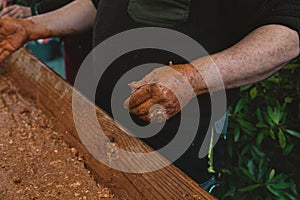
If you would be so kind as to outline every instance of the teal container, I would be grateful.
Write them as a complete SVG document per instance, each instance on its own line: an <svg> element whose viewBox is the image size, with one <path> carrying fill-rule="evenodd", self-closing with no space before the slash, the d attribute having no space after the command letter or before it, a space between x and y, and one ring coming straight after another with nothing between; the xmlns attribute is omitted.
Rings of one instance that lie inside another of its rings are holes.
<svg viewBox="0 0 300 200"><path fill-rule="evenodd" d="M60 38L48 38L46 39L41 39L34 41L28 42L25 46L25 47L41 60L44 62L46 62L54 59L63 55L63 51L61 43L59 39Z"/></svg>

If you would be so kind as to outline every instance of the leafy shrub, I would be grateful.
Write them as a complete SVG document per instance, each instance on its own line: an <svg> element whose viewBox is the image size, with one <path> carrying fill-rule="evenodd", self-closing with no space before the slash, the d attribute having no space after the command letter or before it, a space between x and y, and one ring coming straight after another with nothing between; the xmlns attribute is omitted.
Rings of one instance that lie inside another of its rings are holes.
<svg viewBox="0 0 300 200"><path fill-rule="evenodd" d="M255 84L245 86L240 89L242 93L240 100L233 106L229 109L230 113L229 129L225 146L225 151L226 159L224 167L221 171L220 185L216 190L214 195L221 199L292 199L297 199L297 191L296 186L300 187L300 173L297 171L300 166L300 72L299 61L287 65L277 73L268 79Z"/></svg>

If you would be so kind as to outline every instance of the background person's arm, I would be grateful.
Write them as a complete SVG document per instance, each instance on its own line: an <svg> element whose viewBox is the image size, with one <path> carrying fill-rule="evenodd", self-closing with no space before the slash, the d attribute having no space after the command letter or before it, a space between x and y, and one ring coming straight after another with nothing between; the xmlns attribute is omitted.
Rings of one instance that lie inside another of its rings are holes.
<svg viewBox="0 0 300 200"><path fill-rule="evenodd" d="M12 53L21 47L25 42L41 38L57 36L62 36L68 34L77 33L88 29L93 26L96 14L96 9L93 4L91 0L76 0L62 8L49 13L32 17L25 19L18 19L8 18L0 19L0 61L2 61L6 58Z"/></svg>
<svg viewBox="0 0 300 200"><path fill-rule="evenodd" d="M14 4L14 0L0 0L0 8L3 9L6 7L11 5Z"/></svg>
<svg viewBox="0 0 300 200"><path fill-rule="evenodd" d="M5 2L8 0L4 0L3 5L2 14L1 12L1 17L8 17L21 18L25 18L36 15L41 14L42 14L53 11L62 7L73 1L74 0L44 0L37 2L33 2L32 5L23 6L17 4L9 6L8 5L7 7Z"/></svg>
<svg viewBox="0 0 300 200"><path fill-rule="evenodd" d="M59 36L68 34L77 33L88 29L93 26L96 14L96 9L93 4L91 0L75 0L75 1L67 5L62 8L42 15L34 16L27 20L32 23L31 29L29 33L30 35L30 39L36 39L41 37Z"/></svg>

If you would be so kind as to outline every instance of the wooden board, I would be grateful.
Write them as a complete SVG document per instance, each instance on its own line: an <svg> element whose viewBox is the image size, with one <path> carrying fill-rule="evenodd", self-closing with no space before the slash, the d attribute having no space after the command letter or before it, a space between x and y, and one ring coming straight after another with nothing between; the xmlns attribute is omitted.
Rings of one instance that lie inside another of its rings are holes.
<svg viewBox="0 0 300 200"><path fill-rule="evenodd" d="M56 74L48 68L39 60L24 49L20 49L9 58L5 62L3 67L14 80L22 95L31 99L41 107L50 117L54 119L57 130L64 133L64 140L70 145L75 147L82 153L87 167L91 170L98 181L108 187L121 199L194 199L215 199L203 189L195 182L172 164L162 169L152 172L140 174L122 172L106 166L93 157L82 143L75 128L72 112L72 96L73 88ZM102 126L107 137L114 141L117 146L124 149L134 151L152 152L152 149L140 140L129 136L124 130L119 128L113 120L103 111L100 108L96 107L97 116L98 120ZM98 139L99 148L104 148L108 138L101 138L97 132L97 128L94 124L90 123L91 117L88 112L84 120L84 124L89 127L90 137L94 137ZM158 153L156 158L164 160ZM76 109L84 111L84 107L80 107ZM79 97L88 102L83 96Z"/></svg>

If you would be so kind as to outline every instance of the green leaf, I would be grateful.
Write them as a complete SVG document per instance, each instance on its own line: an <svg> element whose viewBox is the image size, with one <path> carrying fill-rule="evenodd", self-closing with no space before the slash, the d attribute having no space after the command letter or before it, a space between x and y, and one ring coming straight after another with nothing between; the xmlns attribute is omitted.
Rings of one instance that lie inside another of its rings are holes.
<svg viewBox="0 0 300 200"><path fill-rule="evenodd" d="M283 174L278 174L280 175L276 175L272 180L273 183L279 182L283 182L287 177L287 176Z"/></svg>
<svg viewBox="0 0 300 200"><path fill-rule="evenodd" d="M271 129L269 133L272 139L275 140L276 140L276 137L274 131Z"/></svg>
<svg viewBox="0 0 300 200"><path fill-rule="evenodd" d="M264 152L263 152L259 149L257 148L259 147L253 146L252 147L252 148L257 155L261 157L264 157L265 156Z"/></svg>
<svg viewBox="0 0 300 200"><path fill-rule="evenodd" d="M237 103L234 110L234 114L236 114L240 112L241 110L245 105L244 100L242 99L240 99Z"/></svg>
<svg viewBox="0 0 300 200"><path fill-rule="evenodd" d="M242 119L238 118L236 119L239 124L244 128L251 131L255 131L256 130L255 126L248 122Z"/></svg>
<svg viewBox="0 0 300 200"><path fill-rule="evenodd" d="M286 196L291 200L298 200L296 198L288 193L285 193Z"/></svg>
<svg viewBox="0 0 300 200"><path fill-rule="evenodd" d="M253 137L257 134L255 133L257 132L249 130L244 128L242 128L244 132L252 138ZM244 138L249 138L247 136ZM244 133L243 136L245 136Z"/></svg>
<svg viewBox="0 0 300 200"><path fill-rule="evenodd" d="M255 166L252 160L249 160L247 164L248 170L253 176L255 174L254 169L255 171Z"/></svg>
<svg viewBox="0 0 300 200"><path fill-rule="evenodd" d="M297 191L297 187L296 184L293 184L291 188L292 192L297 195L298 195Z"/></svg>
<svg viewBox="0 0 300 200"><path fill-rule="evenodd" d="M285 103L292 103L293 102L293 98L289 97L287 97L284 99Z"/></svg>
<svg viewBox="0 0 300 200"><path fill-rule="evenodd" d="M269 114L266 114L264 111L263 115L265 120L269 125L273 127L275 125L273 121L269 116Z"/></svg>
<svg viewBox="0 0 300 200"><path fill-rule="evenodd" d="M269 174L268 180L274 179L273 178L275 174L275 169L272 169L270 173Z"/></svg>
<svg viewBox="0 0 300 200"><path fill-rule="evenodd" d="M262 122L263 121L263 117L262 112L259 108L256 110L256 113L258 121Z"/></svg>
<svg viewBox="0 0 300 200"><path fill-rule="evenodd" d="M280 192L279 192L275 189L271 188L273 187L267 186L267 189L273 194L278 197L280 197Z"/></svg>
<svg viewBox="0 0 300 200"><path fill-rule="evenodd" d="M293 136L294 136L300 139L300 133L296 131L292 130L286 130L286 132Z"/></svg>
<svg viewBox="0 0 300 200"><path fill-rule="evenodd" d="M249 171L244 168L240 168L240 169L243 173L243 174L247 176L251 181L256 182L256 180L255 176L250 173Z"/></svg>
<svg viewBox="0 0 300 200"><path fill-rule="evenodd" d="M248 153L250 149L250 145L248 145L244 146L244 148L242 150L240 155L243 155L247 153L247 151Z"/></svg>
<svg viewBox="0 0 300 200"><path fill-rule="evenodd" d="M236 128L234 132L234 142L237 142L239 140L240 134L240 128Z"/></svg>
<svg viewBox="0 0 300 200"><path fill-rule="evenodd" d="M250 85L247 85L240 87L240 91L242 91L240 92L248 90L253 84L248 84Z"/></svg>
<svg viewBox="0 0 300 200"><path fill-rule="evenodd" d="M286 66L282 69L293 70L298 67L299 67L299 64L292 63L285 65Z"/></svg>
<svg viewBox="0 0 300 200"><path fill-rule="evenodd" d="M267 111L270 118L277 126L279 123L280 118L279 113L275 107L274 111L270 106L268 106Z"/></svg>
<svg viewBox="0 0 300 200"><path fill-rule="evenodd" d="M243 192L247 192L252 191L260 187L262 185L260 184L253 184L255 185L251 185L243 188L241 188L237 191Z"/></svg>
<svg viewBox="0 0 300 200"><path fill-rule="evenodd" d="M257 128L267 128L268 127L265 123L260 121L260 123L259 121L256 125Z"/></svg>
<svg viewBox="0 0 300 200"><path fill-rule="evenodd" d="M286 200L296 200L296 198L290 195L287 195L288 193L283 192L277 189L273 188L269 186L267 186L267 189L273 194L281 199Z"/></svg>
<svg viewBox="0 0 300 200"><path fill-rule="evenodd" d="M293 150L295 145L294 144L290 144L288 145L287 145L283 152L283 155L287 155L291 153Z"/></svg>
<svg viewBox="0 0 300 200"><path fill-rule="evenodd" d="M256 144L259 145L260 145L263 140L265 137L265 133L263 132L259 132L256 140Z"/></svg>
<svg viewBox="0 0 300 200"><path fill-rule="evenodd" d="M249 93L252 100L253 99L257 97L257 88L255 87L251 89Z"/></svg>
<svg viewBox="0 0 300 200"><path fill-rule="evenodd" d="M277 183L273 184L269 184L269 186L273 187L271 188L280 189L284 189L291 188L293 184L294 183Z"/></svg>
<svg viewBox="0 0 300 200"><path fill-rule="evenodd" d="M282 130L280 129L278 134L280 147L283 149L286 147L286 138Z"/></svg>
<svg viewBox="0 0 300 200"><path fill-rule="evenodd" d="M258 181L262 181L262 178L266 175L268 166L268 160L266 159L260 159L258 169L258 176L257 174Z"/></svg>

